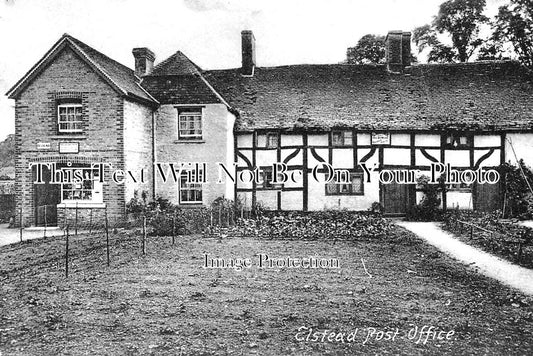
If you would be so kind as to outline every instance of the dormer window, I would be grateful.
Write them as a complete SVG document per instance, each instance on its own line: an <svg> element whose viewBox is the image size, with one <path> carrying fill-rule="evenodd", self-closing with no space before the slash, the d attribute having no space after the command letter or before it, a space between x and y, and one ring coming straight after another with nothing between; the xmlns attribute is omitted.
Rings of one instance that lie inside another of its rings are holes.
<svg viewBox="0 0 533 356"><path fill-rule="evenodd" d="M201 109L179 109L178 112L178 140L200 140L203 138L202 123L202 113Z"/></svg>
<svg viewBox="0 0 533 356"><path fill-rule="evenodd" d="M64 104L59 104L57 108L58 112L57 119L58 117L58 133L77 133L82 132L82 119L83 111L81 103L66 103Z"/></svg>
<svg viewBox="0 0 533 356"><path fill-rule="evenodd" d="M338 130L340 131L332 131L332 145L335 146L352 146L353 144L353 138L352 131L342 131Z"/></svg>

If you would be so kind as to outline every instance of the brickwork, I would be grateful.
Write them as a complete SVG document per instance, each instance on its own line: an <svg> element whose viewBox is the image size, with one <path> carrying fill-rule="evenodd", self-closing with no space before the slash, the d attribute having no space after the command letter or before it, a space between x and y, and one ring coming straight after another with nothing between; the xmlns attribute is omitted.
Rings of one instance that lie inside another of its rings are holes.
<svg viewBox="0 0 533 356"><path fill-rule="evenodd" d="M125 100L72 50L67 47L16 97L15 118L16 181L17 213L22 206L24 226L30 226L35 224L34 188L31 170L29 164L36 161L70 161L74 164L82 162L104 162L112 165L112 170L125 169L125 145L132 145L133 141L124 139L124 131L130 131L124 124L124 116L134 118L146 116L146 109L141 110L142 114L136 116L133 112L142 107L125 104ZM82 132L74 134L59 133L57 122L57 104L66 100L74 100L82 105ZM124 185L118 185L111 182L103 187L103 203L107 204L109 217L119 217L124 215L126 194ZM65 142L79 144L79 153L59 153L59 144ZM140 139L143 151L151 138ZM131 158L130 165L136 165L136 159ZM109 170L105 181L111 180ZM143 134L147 131L144 125ZM127 114L124 106L128 107Z"/></svg>

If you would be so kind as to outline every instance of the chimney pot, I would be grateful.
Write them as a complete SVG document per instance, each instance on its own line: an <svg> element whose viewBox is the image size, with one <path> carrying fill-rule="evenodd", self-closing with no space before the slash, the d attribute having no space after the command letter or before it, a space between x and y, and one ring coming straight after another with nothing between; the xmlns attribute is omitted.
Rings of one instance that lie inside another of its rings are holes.
<svg viewBox="0 0 533 356"><path fill-rule="evenodd" d="M134 48L132 51L135 61L135 74L139 77L145 76L150 74L152 70L155 59L155 55L149 48L144 47L140 48Z"/></svg>
<svg viewBox="0 0 533 356"><path fill-rule="evenodd" d="M241 31L242 47L242 69L241 71L242 75L246 75L250 76L253 75L256 64L255 49L255 38L252 31L248 30Z"/></svg>

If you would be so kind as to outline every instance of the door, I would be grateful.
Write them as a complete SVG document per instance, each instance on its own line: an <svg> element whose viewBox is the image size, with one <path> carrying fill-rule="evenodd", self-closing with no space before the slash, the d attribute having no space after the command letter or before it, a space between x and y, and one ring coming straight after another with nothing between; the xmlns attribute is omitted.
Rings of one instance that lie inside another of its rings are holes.
<svg viewBox="0 0 533 356"><path fill-rule="evenodd" d="M43 179L43 184L34 183L34 206L35 226L57 226L57 206L60 202L61 186L60 184L50 184L51 173L49 169L45 166L42 167ZM32 174L33 178L33 182L35 182L37 178L37 166L34 165Z"/></svg>
<svg viewBox="0 0 533 356"><path fill-rule="evenodd" d="M382 204L384 208L384 213L390 215L405 215L407 211L409 204L409 186L411 185L405 184L391 183L389 184L381 184L381 190Z"/></svg>
<svg viewBox="0 0 533 356"><path fill-rule="evenodd" d="M500 183L492 184L486 184L475 184L474 201L474 209L480 211L489 212L497 210L502 208L502 203L500 187Z"/></svg>

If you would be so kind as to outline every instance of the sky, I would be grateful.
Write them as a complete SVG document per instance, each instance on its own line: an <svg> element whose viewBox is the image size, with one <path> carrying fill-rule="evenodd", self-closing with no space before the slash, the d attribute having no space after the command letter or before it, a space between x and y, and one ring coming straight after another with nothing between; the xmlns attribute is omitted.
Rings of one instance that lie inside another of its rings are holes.
<svg viewBox="0 0 533 356"><path fill-rule="evenodd" d="M240 32L245 29L253 31L256 39L256 59L258 67L294 64L338 63L344 60L347 48L355 45L359 38L368 33L385 35L389 30L410 30L431 21L443 0L148 0L0 0L0 92L0 141L14 131L14 102L4 95L44 54L64 33L68 33L110 57L132 68L133 64L132 47L149 47L156 55L156 64L179 50L204 69L236 68L240 66ZM487 15L493 15L506 0L487 0Z"/></svg>

